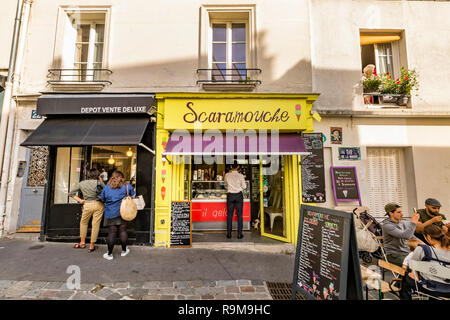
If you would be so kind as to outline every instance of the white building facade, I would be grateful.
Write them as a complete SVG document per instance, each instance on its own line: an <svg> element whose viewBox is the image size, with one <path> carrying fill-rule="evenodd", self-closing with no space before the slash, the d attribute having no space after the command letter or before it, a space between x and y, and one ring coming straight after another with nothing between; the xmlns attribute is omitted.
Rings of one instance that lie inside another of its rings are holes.
<svg viewBox="0 0 450 320"><path fill-rule="evenodd" d="M334 202L330 171L331 166L355 166L357 170L362 203L376 216L382 216L385 202L398 202L410 215L412 208L422 208L427 197L437 198L442 203L442 212L450 218L450 93L447 88L450 77L450 41L443 36L450 31L450 2L445 1L281 0L248 0L244 1L190 0L157 1L151 0L35 0L26 2L30 9L22 17L21 36L23 40L18 53L21 57L21 68L16 71L19 80L14 88L10 103L15 104L13 128L7 130L12 144L5 147L9 166L3 168L2 186L5 190L3 220L0 226L3 235L21 230L37 231L40 226L39 211L34 218L28 214L33 207L42 207L47 165L45 148L33 151L20 145L44 120L35 114L37 99L44 94L66 93L115 94L181 92L286 93L320 93L312 108L323 117L320 122L314 122L314 132L324 133L324 168L327 202L318 205L332 208L341 205ZM399 74L401 68L414 69L419 73L420 88L404 106L389 103L365 103L361 80L362 71L367 63L374 63L378 70ZM239 74L241 81L230 84L218 84L211 81L211 69L228 69L245 68L245 74ZM1 29L3 43L10 43L14 15L6 15L7 10L13 12L17 4L9 0L0 22L9 26ZM340 159L339 148L359 148L359 158L355 160ZM337 144L331 142L331 128L341 128L342 138ZM0 54L0 68L5 68L7 58L2 50Z"/></svg>

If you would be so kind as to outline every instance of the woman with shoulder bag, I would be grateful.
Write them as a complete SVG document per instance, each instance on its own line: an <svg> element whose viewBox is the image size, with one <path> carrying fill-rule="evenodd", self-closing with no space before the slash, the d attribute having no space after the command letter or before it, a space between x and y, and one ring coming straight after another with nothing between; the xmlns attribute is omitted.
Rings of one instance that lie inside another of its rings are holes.
<svg viewBox="0 0 450 320"><path fill-rule="evenodd" d="M104 215L105 213L104 226L108 228L108 235L106 240L108 248L108 252L103 255L104 258L108 260L112 260L113 256L112 254L117 233L118 233L122 248L121 256L124 257L131 251L125 246L128 239L127 228L127 221L122 219L120 211L122 200L128 196L135 196L135 192L132 186L125 183L123 172L118 171L114 171L108 183L101 193L101 199L104 204L105 202L105 208Z"/></svg>
<svg viewBox="0 0 450 320"><path fill-rule="evenodd" d="M92 225L89 252L95 251L98 247L95 244L97 240L100 226L103 215L104 206L100 199L100 194L105 184L99 178L99 171L94 168L89 170L87 179L79 183L75 190L71 191L68 195L84 206L80 223L80 242L75 244L73 248L80 248L84 249L86 246L85 242L87 234L89 221L92 216ZM77 195L80 190L83 195L83 199Z"/></svg>

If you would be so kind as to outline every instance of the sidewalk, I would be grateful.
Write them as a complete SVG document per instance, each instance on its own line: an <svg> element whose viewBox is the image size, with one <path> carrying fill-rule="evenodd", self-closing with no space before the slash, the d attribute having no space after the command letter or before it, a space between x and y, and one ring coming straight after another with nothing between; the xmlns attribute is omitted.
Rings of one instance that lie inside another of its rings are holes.
<svg viewBox="0 0 450 320"><path fill-rule="evenodd" d="M112 262L101 258L106 249L106 245L100 245L97 251L90 253L85 249L73 249L71 243L40 242L35 240L13 239L1 239L0 244L0 299L60 299L64 300L89 299L215 299L225 300L240 299L252 300L261 299L272 299L265 282L291 282L294 263L293 246L284 244L278 245L269 245L250 243L220 244L202 243L190 248L159 248L144 246L130 246L130 253L125 257L120 256L120 246L115 246ZM81 285L78 290L69 290L66 283L73 274L69 267L80 270Z"/></svg>
<svg viewBox="0 0 450 320"><path fill-rule="evenodd" d="M236 243L203 243L195 245L191 248L158 248L146 246L130 246L130 253L125 257L120 256L121 246L114 246L114 259L110 261L103 259L102 255L106 252L106 245L100 245L98 250L90 253L85 249L74 249L72 243L41 242L28 239L0 239L0 300L8 299L53 300L236 300L272 300L273 298L268 288L268 283L292 284L295 254L295 248L289 244L271 245L248 242ZM378 297L376 292L370 292L369 299L375 301ZM79 288L72 287L79 282Z"/></svg>

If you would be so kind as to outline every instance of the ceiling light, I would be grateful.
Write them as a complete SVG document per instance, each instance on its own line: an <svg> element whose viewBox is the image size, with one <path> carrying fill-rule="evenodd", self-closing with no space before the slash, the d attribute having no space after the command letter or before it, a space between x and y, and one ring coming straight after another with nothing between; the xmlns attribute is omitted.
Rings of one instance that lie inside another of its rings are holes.
<svg viewBox="0 0 450 320"><path fill-rule="evenodd" d="M129 149L126 153L126 154L128 157L132 157L133 155L133 151L132 153L131 148L129 148Z"/></svg>

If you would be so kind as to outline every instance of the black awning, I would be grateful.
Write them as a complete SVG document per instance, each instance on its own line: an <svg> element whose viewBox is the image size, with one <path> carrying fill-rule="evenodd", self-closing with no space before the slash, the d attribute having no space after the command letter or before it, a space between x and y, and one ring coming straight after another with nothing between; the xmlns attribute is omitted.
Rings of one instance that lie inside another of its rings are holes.
<svg viewBox="0 0 450 320"><path fill-rule="evenodd" d="M138 145L141 141L149 121L149 117L135 117L119 118L115 117L105 118L91 118L71 117L47 119L33 132L27 138L20 146L38 146L42 145L49 146L73 146L96 145Z"/></svg>

